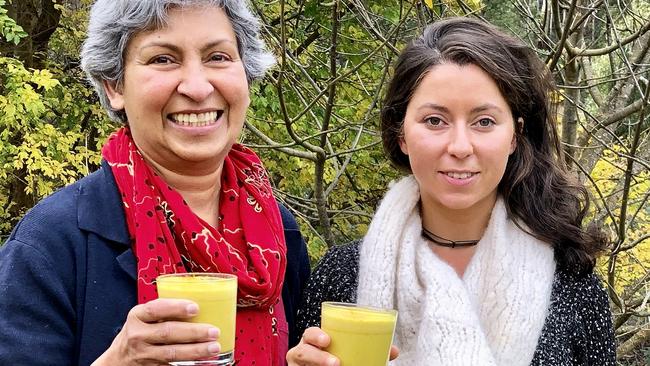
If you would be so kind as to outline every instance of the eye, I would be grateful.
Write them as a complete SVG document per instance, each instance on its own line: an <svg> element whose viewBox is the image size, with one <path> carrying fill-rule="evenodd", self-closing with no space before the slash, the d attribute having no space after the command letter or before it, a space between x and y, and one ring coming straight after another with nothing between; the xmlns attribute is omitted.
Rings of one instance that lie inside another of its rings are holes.
<svg viewBox="0 0 650 366"><path fill-rule="evenodd" d="M431 117L426 117L424 120L425 123L431 126L436 127L440 126L444 123L443 122L440 118L433 116L429 116Z"/></svg>
<svg viewBox="0 0 650 366"><path fill-rule="evenodd" d="M173 63L173 59L169 56L165 55L160 55L152 58L149 62L151 64L165 65Z"/></svg>
<svg viewBox="0 0 650 366"><path fill-rule="evenodd" d="M482 118L476 122L476 125L480 127L489 127L495 124L495 123L492 119L486 118Z"/></svg>
<svg viewBox="0 0 650 366"><path fill-rule="evenodd" d="M209 61L216 62L224 62L229 60L229 57L222 53L215 53L211 55L210 54Z"/></svg>

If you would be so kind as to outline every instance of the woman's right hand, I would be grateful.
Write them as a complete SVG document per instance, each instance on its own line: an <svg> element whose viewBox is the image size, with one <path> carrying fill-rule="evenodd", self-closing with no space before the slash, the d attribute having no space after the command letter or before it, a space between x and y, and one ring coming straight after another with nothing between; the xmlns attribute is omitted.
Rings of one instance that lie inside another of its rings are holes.
<svg viewBox="0 0 650 366"><path fill-rule="evenodd" d="M144 304L137 305L130 310L124 325L106 352L94 362L92 366L109 365L167 365L170 361L191 360L197 360L214 356L221 350L218 342L219 330L210 324L191 323L186 321L197 314L199 310L197 304L188 300L172 299L157 299Z"/></svg>
<svg viewBox="0 0 650 366"><path fill-rule="evenodd" d="M328 346L330 342L330 337L321 329L317 327L311 327L306 329L298 345L288 351L286 358L288 362L288 366L339 366L340 362L336 357L328 353L322 349ZM399 356L399 349L395 346L391 345L389 360L393 360Z"/></svg>
<svg viewBox="0 0 650 366"><path fill-rule="evenodd" d="M311 327L306 329L298 345L289 350L286 357L289 366L339 366L340 362L336 357L328 353L322 349L328 346L330 342L330 337L321 329L317 327Z"/></svg>

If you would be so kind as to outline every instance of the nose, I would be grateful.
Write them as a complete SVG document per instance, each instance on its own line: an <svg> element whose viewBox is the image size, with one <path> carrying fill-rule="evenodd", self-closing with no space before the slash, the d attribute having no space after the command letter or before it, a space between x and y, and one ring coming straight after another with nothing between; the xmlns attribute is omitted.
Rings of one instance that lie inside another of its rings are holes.
<svg viewBox="0 0 650 366"><path fill-rule="evenodd" d="M457 158L462 159L467 157L473 154L473 145L471 140L470 131L468 131L468 126L464 123L458 123L451 129L448 143L447 148L448 153L453 156Z"/></svg>
<svg viewBox="0 0 650 366"><path fill-rule="evenodd" d="M215 89L209 79L205 69L201 63L192 63L184 65L182 76L182 78L177 88L179 93L197 102L200 102L206 99Z"/></svg>

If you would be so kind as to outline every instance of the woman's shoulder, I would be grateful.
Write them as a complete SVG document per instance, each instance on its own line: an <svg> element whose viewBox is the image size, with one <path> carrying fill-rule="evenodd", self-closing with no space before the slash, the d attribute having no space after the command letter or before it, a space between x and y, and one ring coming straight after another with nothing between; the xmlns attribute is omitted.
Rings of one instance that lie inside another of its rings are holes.
<svg viewBox="0 0 650 366"><path fill-rule="evenodd" d="M600 278L595 273L583 274L578 274L558 269L554 279L550 309L542 335L539 342L534 364L574 364L615 365L615 347L611 312L607 292Z"/></svg>
<svg viewBox="0 0 650 366"><path fill-rule="evenodd" d="M28 211L16 226L9 237L8 242L13 241L38 244L55 241L60 243L78 240L83 236L82 232L83 226L91 226L95 222L107 227L112 226L122 218L123 219L121 201L115 187L111 185L112 175L104 169L100 169L61 189L44 198Z"/></svg>
<svg viewBox="0 0 650 366"><path fill-rule="evenodd" d="M16 226L10 236L10 240L16 240L24 242L30 242L35 237L50 236L65 232L72 228L77 226L77 202L80 188L89 177L85 177L80 180L56 191L50 195L44 198L31 208L26 213Z"/></svg>
<svg viewBox="0 0 650 366"><path fill-rule="evenodd" d="M285 231L299 231L299 228L294 216L293 215L284 205L278 202L278 206L280 213L283 225Z"/></svg>
<svg viewBox="0 0 650 366"><path fill-rule="evenodd" d="M341 273L348 274L355 274L358 272L359 252L359 248L361 241L357 240L349 243L330 247L321 259L316 267L315 272Z"/></svg>
<svg viewBox="0 0 650 366"><path fill-rule="evenodd" d="M323 301L352 302L356 301L356 291L358 279L358 253L359 241L331 247L321 259L313 272L303 293L303 298L297 314L297 328L299 334L309 326L318 326L320 319L320 306Z"/></svg>
<svg viewBox="0 0 650 366"><path fill-rule="evenodd" d="M563 270L558 270L554 277L553 292L555 297L565 303L579 305L586 303L597 303L601 305L608 304L608 297L602 280L594 273L582 274L578 274Z"/></svg>
<svg viewBox="0 0 650 366"><path fill-rule="evenodd" d="M595 273L581 274L576 274L568 271L558 270L555 275L551 299L551 314L564 321L582 328L594 326L598 327L603 326L607 323L611 325L611 312L607 292L601 280Z"/></svg>
<svg viewBox="0 0 650 366"><path fill-rule="evenodd" d="M317 292L324 296L326 301L343 301L354 300L356 297L356 289L358 281L359 241L355 241L350 243L331 247L321 259L315 268L309 280L306 292Z"/></svg>

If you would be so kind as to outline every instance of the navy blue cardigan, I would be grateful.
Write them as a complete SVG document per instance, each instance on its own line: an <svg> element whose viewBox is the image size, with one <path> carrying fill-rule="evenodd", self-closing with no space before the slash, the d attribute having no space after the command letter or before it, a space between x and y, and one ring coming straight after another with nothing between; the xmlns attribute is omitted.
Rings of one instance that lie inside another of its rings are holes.
<svg viewBox="0 0 650 366"><path fill-rule="evenodd" d="M0 249L0 365L60 366L67 365L89 365L107 349L125 321L127 313L136 303L136 263L131 247L121 200L110 167L104 162L101 169L44 199L26 214ZM295 344L301 335L294 333L296 309L309 274L309 264L305 245L294 218L284 207L280 206L287 245L287 269L282 293L290 334L290 344Z"/></svg>

